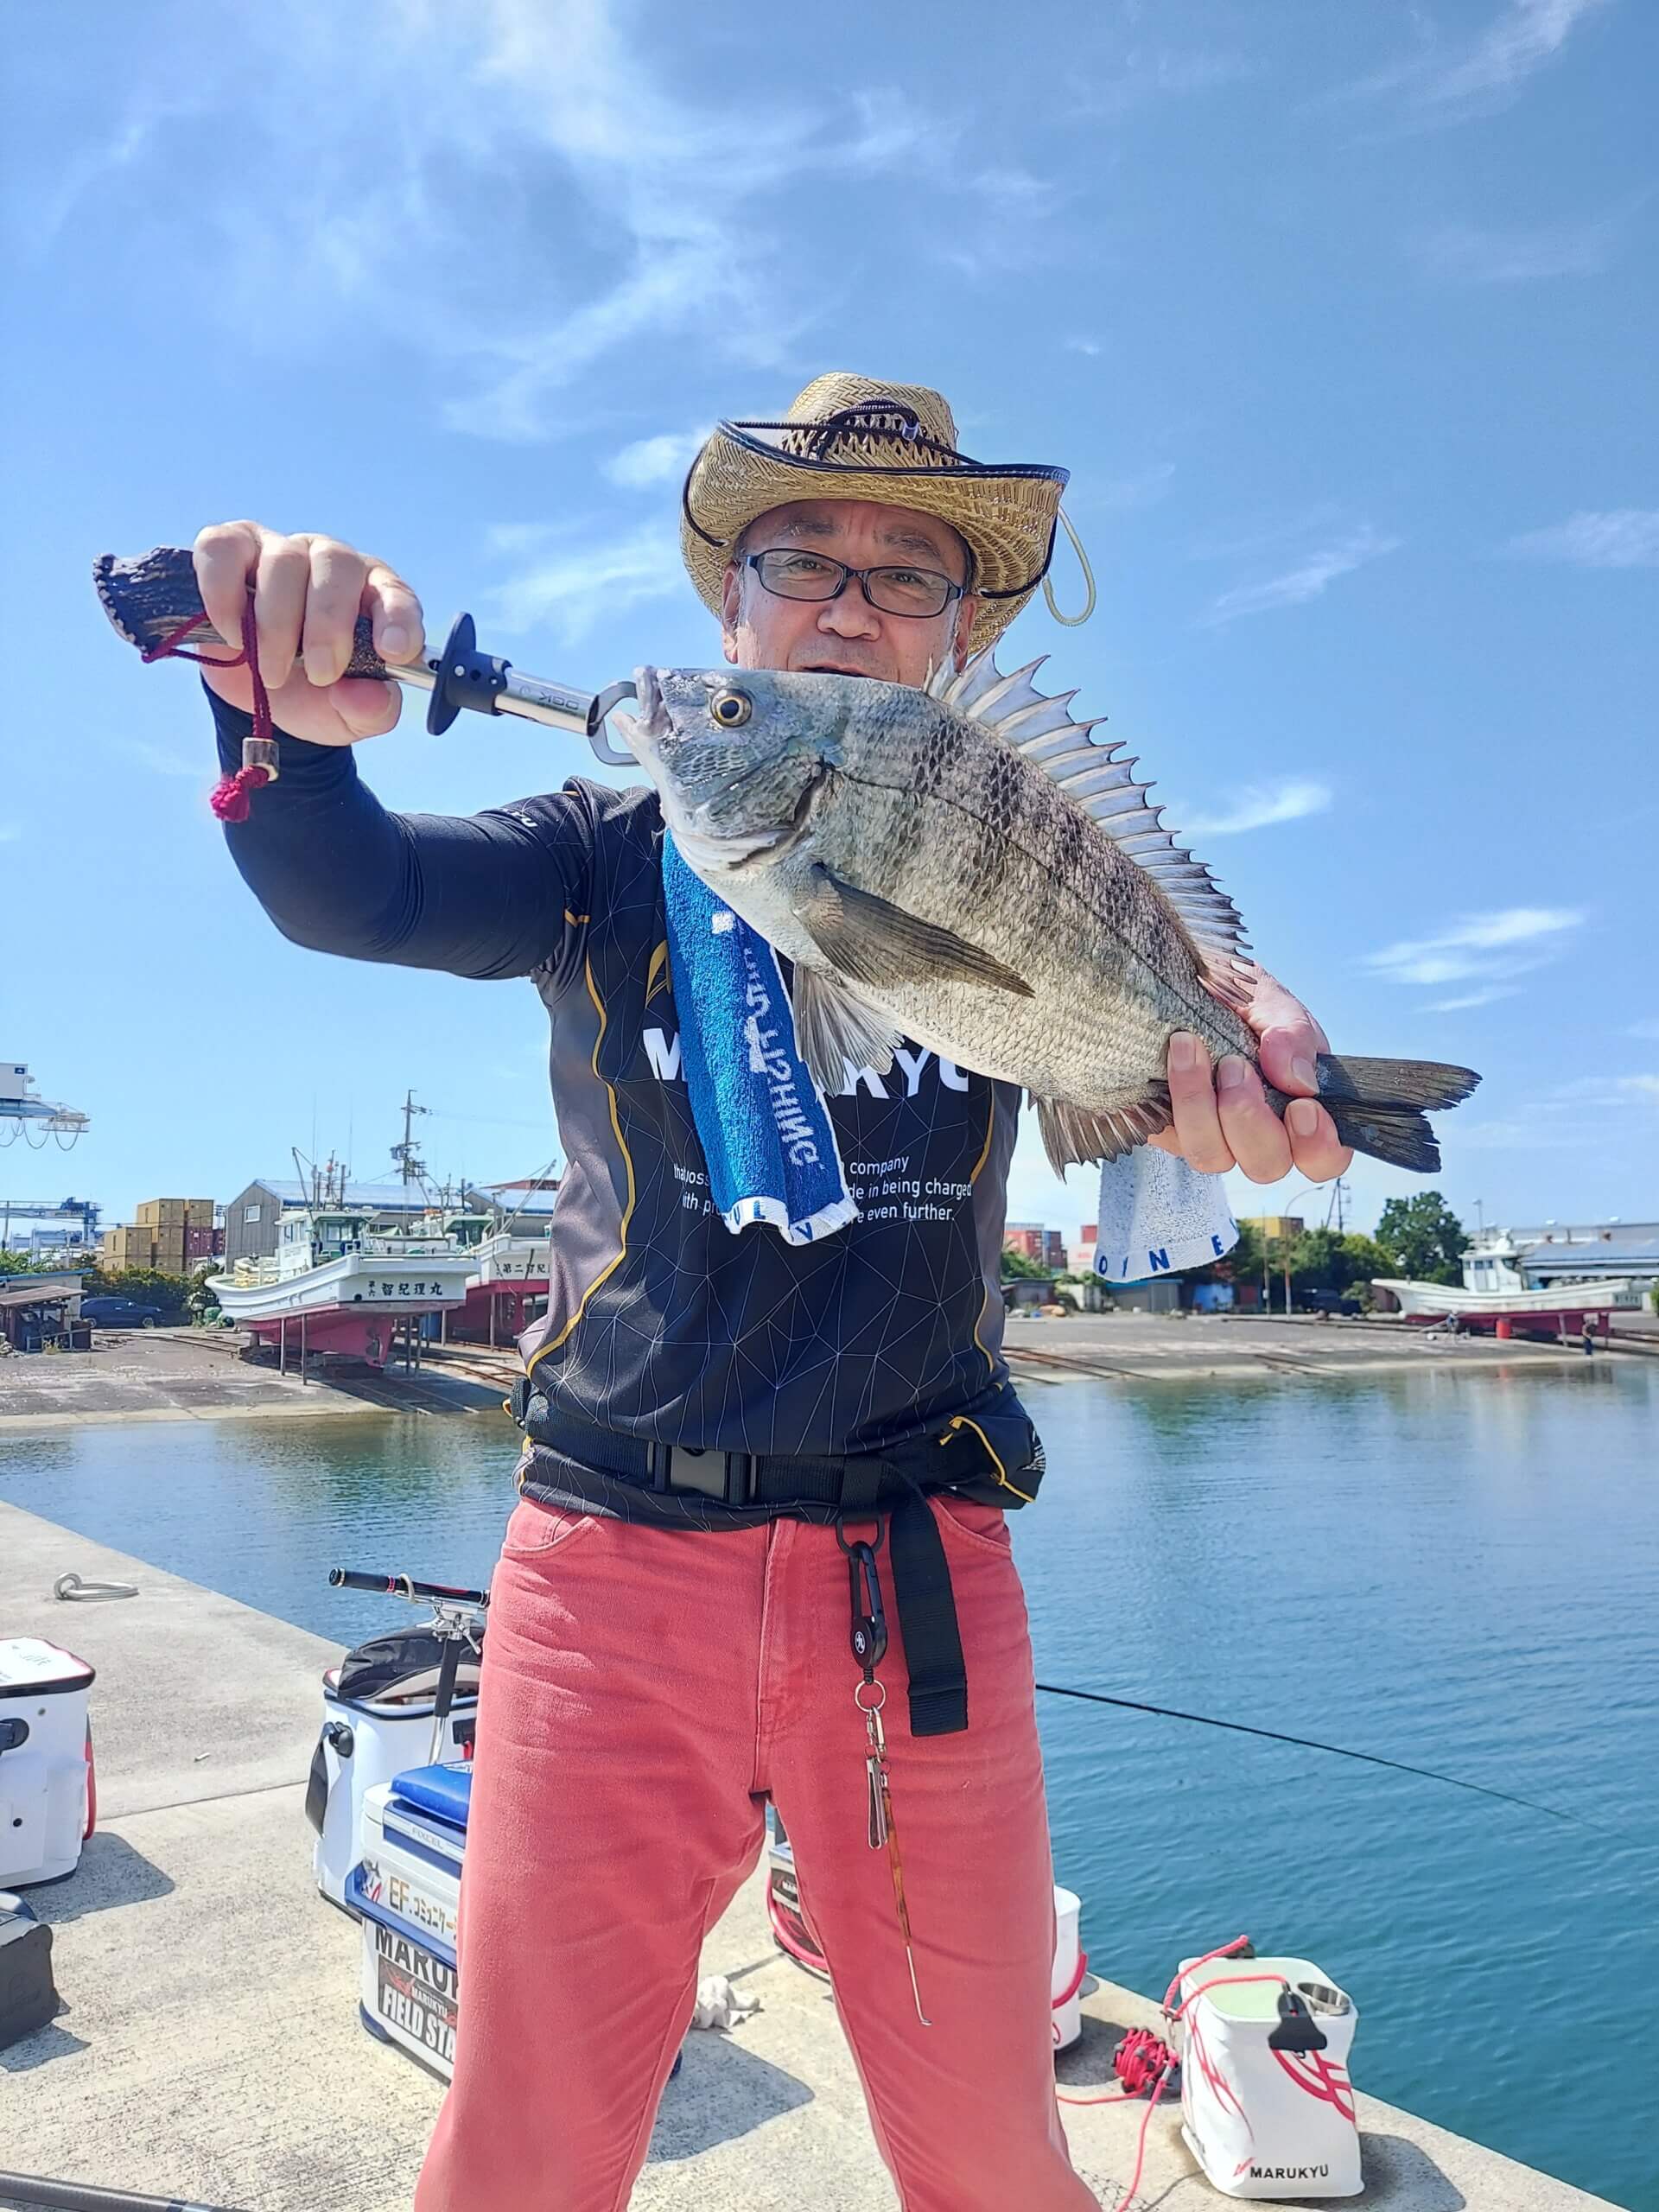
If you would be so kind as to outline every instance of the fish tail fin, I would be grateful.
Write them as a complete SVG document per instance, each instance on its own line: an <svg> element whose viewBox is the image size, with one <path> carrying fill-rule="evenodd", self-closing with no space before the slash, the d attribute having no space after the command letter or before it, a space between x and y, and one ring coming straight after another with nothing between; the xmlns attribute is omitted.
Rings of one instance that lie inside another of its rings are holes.
<svg viewBox="0 0 1659 2212"><path fill-rule="evenodd" d="M1395 1113L1408 1109L1445 1110L1464 1101L1478 1085L1480 1076L1465 1067L1440 1063L1324 1053L1318 1057L1319 1096L1327 1106L1344 1100Z"/></svg>
<svg viewBox="0 0 1659 2212"><path fill-rule="evenodd" d="M1433 1130L1423 1112L1414 1109L1378 1109L1336 1100L1327 1106L1340 1141L1353 1150L1395 1166L1421 1173L1438 1173L1442 1160Z"/></svg>
<svg viewBox="0 0 1659 2212"><path fill-rule="evenodd" d="M1441 1165L1439 1147L1424 1109L1444 1109L1458 1104L1471 1092L1481 1078L1467 1068L1440 1063L1323 1054L1317 1060L1320 1099L1330 1113L1341 1142L1389 1164L1422 1173L1436 1173Z"/></svg>

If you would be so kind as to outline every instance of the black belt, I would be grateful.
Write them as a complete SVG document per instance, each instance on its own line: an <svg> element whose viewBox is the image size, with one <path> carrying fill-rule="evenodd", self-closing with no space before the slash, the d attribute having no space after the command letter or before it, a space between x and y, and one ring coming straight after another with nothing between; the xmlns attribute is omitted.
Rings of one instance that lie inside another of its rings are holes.
<svg viewBox="0 0 1659 2212"><path fill-rule="evenodd" d="M955 1432L946 1450L935 1437L901 1454L825 1458L702 1451L622 1435L555 1408L527 1377L520 1377L506 1403L516 1421L560 1462L559 1482L596 1508L630 1518L652 1519L649 1499L705 1499L709 1510L693 1521L677 1512L674 1524L704 1529L741 1526L785 1514L823 1522L886 1516L896 1605L904 1630L911 1732L918 1737L961 1732L968 1726L965 1667L948 1564L926 1493L982 1474L972 1442ZM520 1490L533 1497L537 1484L527 1469Z"/></svg>

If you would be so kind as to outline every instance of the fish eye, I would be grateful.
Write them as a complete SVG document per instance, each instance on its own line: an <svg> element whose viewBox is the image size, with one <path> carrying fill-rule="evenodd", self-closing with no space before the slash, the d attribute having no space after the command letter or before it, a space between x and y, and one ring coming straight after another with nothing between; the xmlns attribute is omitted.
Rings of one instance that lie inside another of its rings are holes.
<svg viewBox="0 0 1659 2212"><path fill-rule="evenodd" d="M714 720L724 728L732 728L741 726L749 720L752 713L752 702L748 695L739 690L727 689L715 694L709 702L709 711Z"/></svg>

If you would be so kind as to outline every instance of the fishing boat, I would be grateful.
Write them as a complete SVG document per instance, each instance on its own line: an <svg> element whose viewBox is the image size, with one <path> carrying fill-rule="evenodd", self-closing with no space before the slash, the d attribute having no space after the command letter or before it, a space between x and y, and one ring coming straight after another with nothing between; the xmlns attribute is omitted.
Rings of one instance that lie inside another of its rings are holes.
<svg viewBox="0 0 1659 2212"><path fill-rule="evenodd" d="M516 1338L541 1309L549 1292L551 1234L550 1214L559 1183L556 1177L543 1176L487 1188L496 1211L484 1218L476 1239L475 1271L464 1306L445 1325L448 1338L498 1344ZM466 1232L468 1236L479 1217L468 1216Z"/></svg>
<svg viewBox="0 0 1659 2212"><path fill-rule="evenodd" d="M1373 1279L1371 1287L1375 1312L1425 1324L1443 1324L1450 1320L1476 1331L1497 1331L1501 1323L1509 1325L1504 1333L1542 1334L1552 1338L1581 1332L1587 1323L1605 1333L1614 1313L1638 1312L1643 1303L1643 1285L1625 1279L1557 1282L1547 1287L1482 1289L1401 1279Z"/></svg>
<svg viewBox="0 0 1659 2212"><path fill-rule="evenodd" d="M385 1364L398 1325L418 1316L460 1308L479 1267L479 1243L463 1235L463 1217L433 1212L402 1225L382 1225L370 1209L326 1206L293 1210L282 1217L276 1251L264 1257L238 1259L230 1271L208 1277L207 1287L218 1299L224 1316L266 1343L361 1359L372 1366Z"/></svg>

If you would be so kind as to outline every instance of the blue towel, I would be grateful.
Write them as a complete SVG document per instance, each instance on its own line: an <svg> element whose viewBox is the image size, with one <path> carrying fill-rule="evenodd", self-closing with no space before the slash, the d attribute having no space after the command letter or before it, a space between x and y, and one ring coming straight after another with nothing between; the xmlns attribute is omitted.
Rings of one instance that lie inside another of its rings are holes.
<svg viewBox="0 0 1659 2212"><path fill-rule="evenodd" d="M824 1102L798 1052L792 1013L775 951L690 870L665 832L663 861L669 954L682 1052L682 1069L716 1209L733 1232L757 1222L769 1223L792 1245L813 1243L859 1217L849 1194Z"/></svg>

